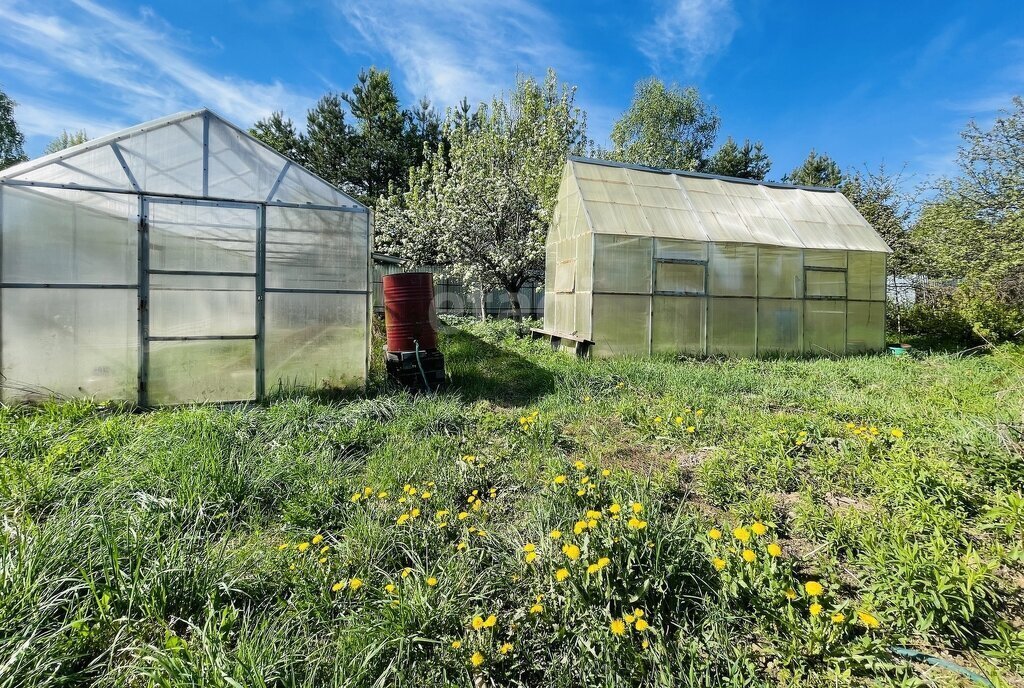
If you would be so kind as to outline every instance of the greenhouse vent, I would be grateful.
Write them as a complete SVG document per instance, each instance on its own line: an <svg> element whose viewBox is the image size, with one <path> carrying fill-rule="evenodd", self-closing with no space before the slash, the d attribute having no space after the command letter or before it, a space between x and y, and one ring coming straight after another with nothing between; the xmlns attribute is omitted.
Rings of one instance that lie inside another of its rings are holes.
<svg viewBox="0 0 1024 688"><path fill-rule="evenodd" d="M289 389L364 385L367 373L370 302L370 212L358 202L210 111L206 109L172 115L0 171L0 399L7 401L54 396L122 400L145 406L195 402L259 400Z"/></svg>
<svg viewBox="0 0 1024 688"><path fill-rule="evenodd" d="M885 281L888 246L845 197L834 189L795 186L669 170L661 170L573 157L566 164L547 241L544 334L585 343L596 356L631 354L721 355L836 355L882 350L885 342Z"/></svg>

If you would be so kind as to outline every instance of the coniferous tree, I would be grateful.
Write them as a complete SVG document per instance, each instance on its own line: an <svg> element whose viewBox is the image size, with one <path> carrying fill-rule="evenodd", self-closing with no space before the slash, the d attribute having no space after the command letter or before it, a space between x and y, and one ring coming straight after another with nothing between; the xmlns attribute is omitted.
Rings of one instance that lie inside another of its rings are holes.
<svg viewBox="0 0 1024 688"><path fill-rule="evenodd" d="M844 175L836 162L826 154L818 155L813 148L803 163L782 177L782 182L799 185L837 188L844 182Z"/></svg>
<svg viewBox="0 0 1024 688"><path fill-rule="evenodd" d="M352 191L349 181L349 158L353 145L353 131L347 123L341 97L336 94L328 93L322 97L307 114L307 129L305 151L305 162L311 170L332 184L347 191Z"/></svg>
<svg viewBox="0 0 1024 688"><path fill-rule="evenodd" d="M257 121L250 130L251 135L292 160L302 164L306 163L306 149L307 143L304 136L298 133L292 120L284 116L283 112L278 111L273 113L267 118Z"/></svg>
<svg viewBox="0 0 1024 688"><path fill-rule="evenodd" d="M345 174L346 183L360 199L372 204L392 185L398 184L403 186L414 157L408 147L407 114L402 111L388 72L372 68L361 71L351 93L342 94L341 98L348 106L353 118L352 134Z"/></svg>
<svg viewBox="0 0 1024 688"><path fill-rule="evenodd" d="M734 139L730 136L709 161L706 170L711 173L726 176L758 180L763 180L771 167L771 161L763 149L763 144L759 141L752 144L749 139L745 140L744 145L740 147Z"/></svg>

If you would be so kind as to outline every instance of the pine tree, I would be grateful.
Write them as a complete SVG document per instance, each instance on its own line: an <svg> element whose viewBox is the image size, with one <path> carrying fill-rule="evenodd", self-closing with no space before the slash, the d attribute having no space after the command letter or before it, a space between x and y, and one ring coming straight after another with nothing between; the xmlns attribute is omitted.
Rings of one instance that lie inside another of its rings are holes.
<svg viewBox="0 0 1024 688"><path fill-rule="evenodd" d="M747 139L741 148L730 135L709 161L707 171L711 173L726 176L759 180L763 180L771 167L771 161L763 149L763 144L759 141L753 144Z"/></svg>
<svg viewBox="0 0 1024 688"><path fill-rule="evenodd" d="M844 175L836 162L826 154L817 155L813 148L803 163L782 178L783 182L799 185L837 188L844 182Z"/></svg>
<svg viewBox="0 0 1024 688"><path fill-rule="evenodd" d="M257 121L250 130L250 134L256 138L290 159L301 164L306 162L306 150L307 143L304 136L298 133L292 120L284 116L283 112L278 111L273 113L267 118Z"/></svg>

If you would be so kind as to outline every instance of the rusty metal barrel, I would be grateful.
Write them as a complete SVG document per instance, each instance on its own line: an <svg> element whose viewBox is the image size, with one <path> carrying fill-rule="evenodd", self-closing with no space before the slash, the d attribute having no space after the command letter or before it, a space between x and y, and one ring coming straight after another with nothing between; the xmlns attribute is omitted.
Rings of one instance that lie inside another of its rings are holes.
<svg viewBox="0 0 1024 688"><path fill-rule="evenodd" d="M383 287L386 331L387 335L387 350L391 352L404 352L416 350L418 341L418 350L433 350L437 348L433 297L434 293L431 273L423 272L411 272L387 275L383 276Z"/></svg>

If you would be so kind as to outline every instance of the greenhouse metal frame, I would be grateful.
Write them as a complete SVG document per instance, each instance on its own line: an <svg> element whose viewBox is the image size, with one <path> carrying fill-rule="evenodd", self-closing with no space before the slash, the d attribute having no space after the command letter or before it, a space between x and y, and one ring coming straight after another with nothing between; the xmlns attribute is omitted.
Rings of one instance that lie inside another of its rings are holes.
<svg viewBox="0 0 1024 688"><path fill-rule="evenodd" d="M370 211L357 201L209 110L204 108L139 125L0 172L0 401L66 396L130 401L142 406L211 401L250 401L295 388L362 386L367 376L371 309Z"/></svg>
<svg viewBox="0 0 1024 688"><path fill-rule="evenodd" d="M835 189L779 184L573 157L566 164L547 241L544 333L557 342L576 341L597 356L632 354L717 355L837 355L883 350L885 343L886 261L890 248L844 196Z"/></svg>

